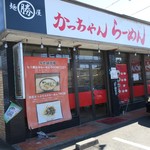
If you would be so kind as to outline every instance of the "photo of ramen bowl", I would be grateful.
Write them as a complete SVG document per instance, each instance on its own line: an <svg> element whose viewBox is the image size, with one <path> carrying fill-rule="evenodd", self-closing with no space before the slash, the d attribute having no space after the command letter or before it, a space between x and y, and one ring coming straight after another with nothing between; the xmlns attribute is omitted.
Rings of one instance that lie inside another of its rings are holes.
<svg viewBox="0 0 150 150"><path fill-rule="evenodd" d="M48 116L52 116L56 113L56 109L52 106L47 106L44 111L44 115Z"/></svg>
<svg viewBox="0 0 150 150"><path fill-rule="evenodd" d="M47 91L53 91L53 90L57 85L57 83L54 79L50 78L46 78L42 79L39 83L39 85L40 89L46 92Z"/></svg>

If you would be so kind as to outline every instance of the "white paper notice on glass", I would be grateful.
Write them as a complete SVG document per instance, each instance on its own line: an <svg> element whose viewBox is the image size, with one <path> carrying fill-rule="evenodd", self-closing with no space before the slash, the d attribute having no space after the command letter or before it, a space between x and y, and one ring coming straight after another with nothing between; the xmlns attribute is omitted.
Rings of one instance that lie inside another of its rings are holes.
<svg viewBox="0 0 150 150"><path fill-rule="evenodd" d="M41 123L52 121L59 119L62 119L63 117L61 108L61 104L59 100L56 101L50 102L49 102L38 104L37 105L37 111L38 121L39 125Z"/></svg>
<svg viewBox="0 0 150 150"><path fill-rule="evenodd" d="M138 73L134 73L133 76L133 81L138 81L139 79L139 74Z"/></svg>
<svg viewBox="0 0 150 150"><path fill-rule="evenodd" d="M111 79L118 79L118 72L115 67L112 67L110 73Z"/></svg>

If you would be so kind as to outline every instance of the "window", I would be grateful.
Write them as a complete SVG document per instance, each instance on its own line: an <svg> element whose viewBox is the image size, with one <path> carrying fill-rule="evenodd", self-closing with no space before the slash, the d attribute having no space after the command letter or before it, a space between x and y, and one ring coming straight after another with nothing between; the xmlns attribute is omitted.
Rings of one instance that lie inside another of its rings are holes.
<svg viewBox="0 0 150 150"><path fill-rule="evenodd" d="M45 47L42 49L41 50L40 46L30 45L24 45L24 56L40 57L57 58L68 58L68 86L69 98L70 104L73 103L73 108L75 108L75 102L74 95L70 95L73 94L74 94L73 81L73 74L71 54L71 50L68 48L63 48L62 46L61 51L57 51L57 47ZM70 107L72 110L71 104ZM39 77L40 79L40 74Z"/></svg>
<svg viewBox="0 0 150 150"><path fill-rule="evenodd" d="M134 84L135 85L142 83L143 78L142 75L142 71L141 60L141 56L140 55L136 55L136 57L133 53L131 56L131 68L132 76Z"/></svg>
<svg viewBox="0 0 150 150"><path fill-rule="evenodd" d="M145 54L144 61L145 69L146 73L146 77L147 89L148 94L150 95L150 57L146 55Z"/></svg>
<svg viewBox="0 0 150 150"><path fill-rule="evenodd" d="M140 54L136 55L135 54L131 54L131 75L133 83L132 89L133 87L133 101L137 101L144 100L144 94L145 96L144 90L143 75L142 70L143 72L142 67L142 56Z"/></svg>
<svg viewBox="0 0 150 150"><path fill-rule="evenodd" d="M98 51L86 50L79 50L77 55L76 56L77 61L78 60L82 60L83 61L85 60L88 61L86 60L90 61L88 60L96 61L100 60L100 55L101 53L96 52Z"/></svg>

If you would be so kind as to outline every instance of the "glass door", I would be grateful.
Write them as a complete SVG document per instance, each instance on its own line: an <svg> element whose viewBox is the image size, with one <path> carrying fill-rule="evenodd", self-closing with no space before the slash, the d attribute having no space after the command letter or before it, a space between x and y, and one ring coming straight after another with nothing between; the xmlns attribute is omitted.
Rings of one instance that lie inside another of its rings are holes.
<svg viewBox="0 0 150 150"><path fill-rule="evenodd" d="M95 119L100 118L106 115L106 105L107 99L105 85L105 77L104 77L105 75L104 70L101 65L97 64L92 64L90 65L91 71L91 79L92 93L93 97L92 98L94 107L93 112L94 110L94 117Z"/></svg>
<svg viewBox="0 0 150 150"><path fill-rule="evenodd" d="M134 101L143 100L145 99L144 87L143 72L142 63L142 59L141 55L138 54L138 55L131 54L131 71L133 83L132 89L133 87L133 99Z"/></svg>
<svg viewBox="0 0 150 150"><path fill-rule="evenodd" d="M79 63L78 66L77 71L78 85L79 97L80 113L80 117L81 123L90 121L103 116L106 115L106 96L106 92L104 84L104 71L99 64L87 63Z"/></svg>

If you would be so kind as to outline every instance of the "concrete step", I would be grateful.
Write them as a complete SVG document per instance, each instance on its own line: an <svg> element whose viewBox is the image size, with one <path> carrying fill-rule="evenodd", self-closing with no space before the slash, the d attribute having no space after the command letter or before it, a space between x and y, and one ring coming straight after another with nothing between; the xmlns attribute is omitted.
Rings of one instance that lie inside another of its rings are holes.
<svg viewBox="0 0 150 150"><path fill-rule="evenodd" d="M93 138L89 138L89 139L84 140L77 143L76 143L75 147L76 145L76 150L84 150L88 148L99 144L99 143L98 139Z"/></svg>

